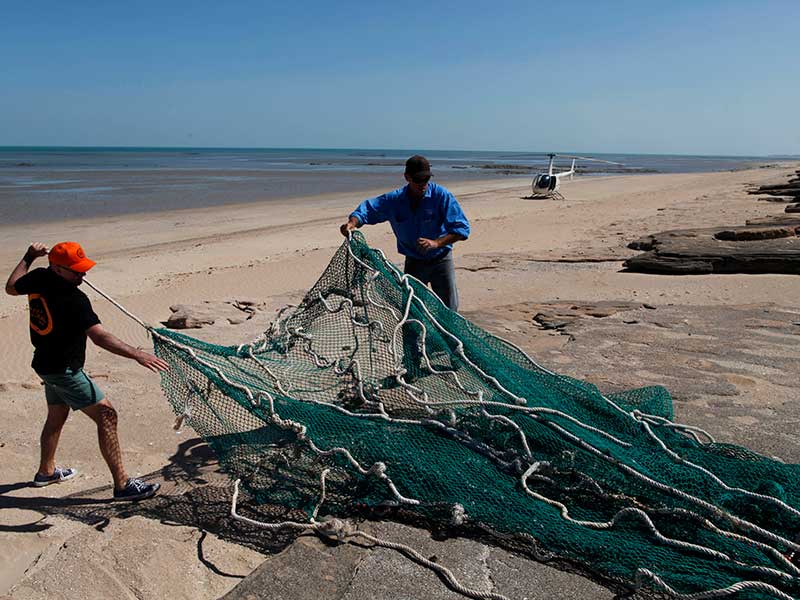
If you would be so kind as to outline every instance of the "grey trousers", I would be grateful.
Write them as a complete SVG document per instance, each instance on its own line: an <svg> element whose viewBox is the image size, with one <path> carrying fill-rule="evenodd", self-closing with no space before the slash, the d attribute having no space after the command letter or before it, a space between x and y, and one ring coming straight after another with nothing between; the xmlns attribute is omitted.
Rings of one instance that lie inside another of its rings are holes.
<svg viewBox="0 0 800 600"><path fill-rule="evenodd" d="M425 284L429 284L433 291L447 307L454 311L458 310L458 291L456 285L454 263L451 251L439 258L429 261L406 257L405 261L404 272L415 277Z"/></svg>

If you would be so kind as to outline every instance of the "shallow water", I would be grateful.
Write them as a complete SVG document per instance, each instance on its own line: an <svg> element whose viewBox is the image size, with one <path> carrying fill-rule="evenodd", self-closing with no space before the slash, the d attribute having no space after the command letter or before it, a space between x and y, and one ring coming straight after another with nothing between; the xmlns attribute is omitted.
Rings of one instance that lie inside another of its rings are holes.
<svg viewBox="0 0 800 600"><path fill-rule="evenodd" d="M354 203L360 201L367 190L396 188L404 184L402 172L405 159L416 151L400 150L122 148L57 148L1 147L0 152L0 217L3 224L25 223L198 207L313 196L321 194L352 192ZM527 180L547 167L547 156L538 153L459 151L422 151L431 161L436 181L445 185L466 180L513 177ZM746 168L754 164L777 161L758 157L710 157L594 154L598 158L623 163L622 167L587 161L578 161L579 173L587 174L714 171ZM562 159L556 167L567 168L570 162Z"/></svg>

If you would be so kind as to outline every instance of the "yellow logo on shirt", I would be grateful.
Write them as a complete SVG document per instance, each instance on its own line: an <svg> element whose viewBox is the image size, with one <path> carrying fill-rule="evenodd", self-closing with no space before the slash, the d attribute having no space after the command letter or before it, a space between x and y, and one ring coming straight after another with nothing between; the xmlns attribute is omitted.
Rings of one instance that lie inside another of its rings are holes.
<svg viewBox="0 0 800 600"><path fill-rule="evenodd" d="M53 323L51 314L45 298L39 294L35 293L28 295L30 318L30 326L33 331L42 336L47 335L52 332L53 327Z"/></svg>

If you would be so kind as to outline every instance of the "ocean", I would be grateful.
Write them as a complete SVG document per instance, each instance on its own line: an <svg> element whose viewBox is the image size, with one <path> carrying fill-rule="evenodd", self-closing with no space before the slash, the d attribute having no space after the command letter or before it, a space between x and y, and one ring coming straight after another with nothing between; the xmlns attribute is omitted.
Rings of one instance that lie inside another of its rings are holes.
<svg viewBox="0 0 800 600"><path fill-rule="evenodd" d="M548 159L544 153L473 151L349 149L296 149L43 147L0 147L0 222L7 224L39 222L260 201L309 197L329 193L352 193L354 205L364 198L366 190L397 188L404 184L402 173L405 158L417 152L431 160L435 181L445 185L467 180L502 178L531 179L533 175L546 170ZM667 173L733 170L781 160L767 157L692 156L588 153L591 157L616 162L623 166L578 160L578 176L597 176L622 173ZM557 159L556 167L569 167L569 159Z"/></svg>

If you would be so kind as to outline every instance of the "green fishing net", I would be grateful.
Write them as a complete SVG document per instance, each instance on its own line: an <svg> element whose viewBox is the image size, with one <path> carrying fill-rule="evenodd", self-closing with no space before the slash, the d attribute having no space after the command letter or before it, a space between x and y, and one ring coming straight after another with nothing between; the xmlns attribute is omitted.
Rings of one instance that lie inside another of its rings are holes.
<svg viewBox="0 0 800 600"><path fill-rule="evenodd" d="M790 561L800 527L800 469L735 446L714 443L698 430L673 423L671 398L665 388L649 387L604 397L595 386L548 371L510 343L493 336L447 308L416 279L405 277L357 232L337 252L300 305L282 314L260 338L237 347L209 344L166 329L153 330L156 353L172 365L161 384L173 408L215 451L223 468L240 482L254 501L303 511L310 520L394 507L425 522L495 536L584 566L587 571L632 590L687 597L788 598L800 596L800 570Z"/></svg>

